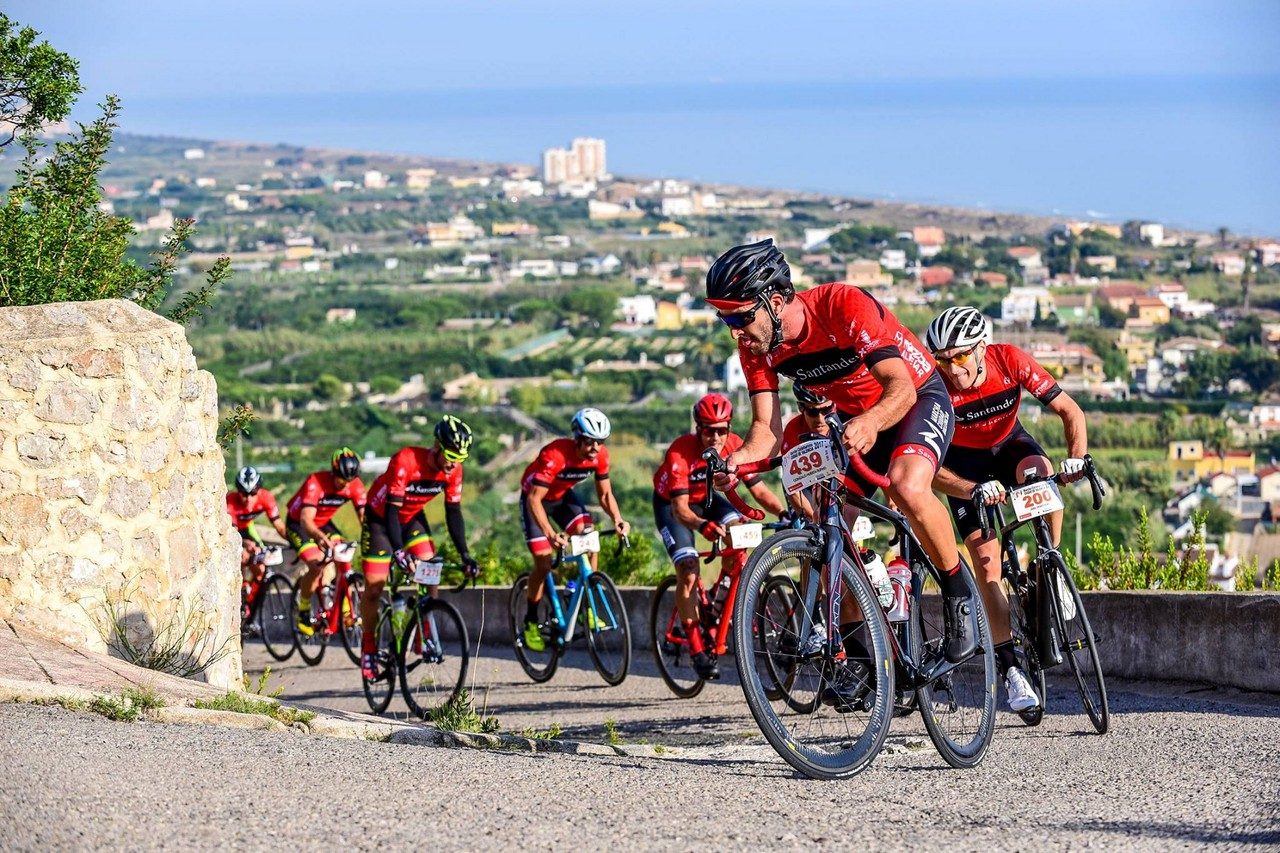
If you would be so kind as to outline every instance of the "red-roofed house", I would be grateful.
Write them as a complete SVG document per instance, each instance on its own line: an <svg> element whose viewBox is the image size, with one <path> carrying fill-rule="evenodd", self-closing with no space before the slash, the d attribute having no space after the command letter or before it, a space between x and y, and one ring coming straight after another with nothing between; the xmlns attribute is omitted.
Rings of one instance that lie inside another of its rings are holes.
<svg viewBox="0 0 1280 853"><path fill-rule="evenodd" d="M1031 246L1014 246L1007 250L1008 256L1013 259L1024 269L1043 266L1042 259L1040 250Z"/></svg>
<svg viewBox="0 0 1280 853"><path fill-rule="evenodd" d="M921 286L927 288L944 286L953 282L955 277L954 270L945 266L931 266L921 268L918 279Z"/></svg>
<svg viewBox="0 0 1280 853"><path fill-rule="evenodd" d="M1098 296L1113 309L1127 315L1135 299L1147 296L1147 288L1140 285L1129 283L1114 283L1098 288Z"/></svg>
<svg viewBox="0 0 1280 853"><path fill-rule="evenodd" d="M1266 502L1280 501L1280 465L1269 465L1255 472L1259 480L1260 496Z"/></svg>
<svg viewBox="0 0 1280 853"><path fill-rule="evenodd" d="M945 244L945 234L942 228L934 226L919 226L912 229L912 237L917 246L919 255L925 258L932 257L940 252Z"/></svg>
<svg viewBox="0 0 1280 853"><path fill-rule="evenodd" d="M1007 287L1008 283L1008 279L1007 275L997 272L981 272L976 277L978 281L986 284L992 287L1001 288Z"/></svg>

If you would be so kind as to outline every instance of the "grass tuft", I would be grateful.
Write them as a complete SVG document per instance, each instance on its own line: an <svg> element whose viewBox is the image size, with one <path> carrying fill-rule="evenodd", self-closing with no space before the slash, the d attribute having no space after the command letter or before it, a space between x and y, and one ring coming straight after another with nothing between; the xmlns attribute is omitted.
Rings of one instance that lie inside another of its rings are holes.
<svg viewBox="0 0 1280 853"><path fill-rule="evenodd" d="M519 734L523 737L535 740L555 740L561 737L563 730L559 723L553 723L547 730L543 731L528 727L522 730Z"/></svg>
<svg viewBox="0 0 1280 853"><path fill-rule="evenodd" d="M617 721L613 718L606 718L604 722L607 743L615 746L621 744L621 737L618 728Z"/></svg>
<svg viewBox="0 0 1280 853"><path fill-rule="evenodd" d="M496 734L500 728L498 719L482 711L477 713L470 691L464 688L456 696L439 707L428 712L428 719L436 728L447 731L474 733Z"/></svg>
<svg viewBox="0 0 1280 853"><path fill-rule="evenodd" d="M258 699L243 693L228 692L223 696L208 700L197 700L192 707L211 710L222 710L238 713L266 715L287 725L295 723L308 723L316 717L315 713L296 709L263 699Z"/></svg>

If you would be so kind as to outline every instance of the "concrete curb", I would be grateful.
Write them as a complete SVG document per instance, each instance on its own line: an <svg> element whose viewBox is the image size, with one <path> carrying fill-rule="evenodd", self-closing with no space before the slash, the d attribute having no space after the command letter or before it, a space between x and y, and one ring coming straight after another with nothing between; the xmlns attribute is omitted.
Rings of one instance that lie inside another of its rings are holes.
<svg viewBox="0 0 1280 853"><path fill-rule="evenodd" d="M281 732L296 731L286 724L262 714L245 713L223 710L207 709L179 706L167 706L153 710L145 714L147 718L156 722L180 724L208 725L232 728Z"/></svg>

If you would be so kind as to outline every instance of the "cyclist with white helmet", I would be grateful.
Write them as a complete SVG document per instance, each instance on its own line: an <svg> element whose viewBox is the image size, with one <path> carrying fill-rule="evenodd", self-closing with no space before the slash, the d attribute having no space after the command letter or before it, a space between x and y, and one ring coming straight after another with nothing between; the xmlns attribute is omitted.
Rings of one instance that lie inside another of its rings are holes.
<svg viewBox="0 0 1280 853"><path fill-rule="evenodd" d="M1000 584L1002 559L1000 543L994 532L984 537L972 501L979 497L988 505L1004 500L1006 488L1021 482L1030 474L1048 477L1054 470L1042 447L1019 422L1018 411L1024 388L1062 420L1069 457L1060 466L1067 482L1082 477L1087 449L1086 419L1080 407L1061 389L1054 377L1029 354L1012 345L992 343L989 323L975 307L957 306L945 310L930 325L924 338L950 393L956 421L955 434L934 483L936 488L947 496L957 528L969 552L989 617L998 665L1004 680L1010 708L1019 712L1036 707L1040 702L1018 663L1011 633L1008 601ZM1063 513L1055 513L1050 520L1055 543L1059 540Z"/></svg>
<svg viewBox="0 0 1280 853"><path fill-rule="evenodd" d="M249 568L253 557L264 545L254 526L254 520L259 516L265 514L282 538L287 538L287 530L281 518L276 500L269 490L262 488L262 479L258 471L251 466L245 466L238 471L235 480L235 488L226 493L226 507L242 539L241 570ZM265 568L259 565L255 570L257 575L265 574Z"/></svg>
<svg viewBox="0 0 1280 853"><path fill-rule="evenodd" d="M609 456L605 443L612 431L608 417L598 409L589 407L578 410L571 422L573 437L557 439L544 446L521 476L521 517L526 540L535 560L527 588L528 603L523 634L524 646L535 652L544 651L546 646L538 624L538 608L544 589L544 579L551 569L555 547L567 545L568 537L591 529L594 520L573 488L581 481L593 476L600 505L621 535L629 534L630 526L623 518L609 480ZM597 554L591 555L592 569L597 567Z"/></svg>

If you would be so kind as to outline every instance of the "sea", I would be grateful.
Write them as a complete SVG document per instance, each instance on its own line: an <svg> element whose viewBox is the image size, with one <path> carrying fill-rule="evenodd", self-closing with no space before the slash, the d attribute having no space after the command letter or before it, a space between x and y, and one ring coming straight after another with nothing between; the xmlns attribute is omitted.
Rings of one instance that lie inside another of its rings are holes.
<svg viewBox="0 0 1280 853"><path fill-rule="evenodd" d="M609 171L621 175L676 178L1033 214L1114 221L1141 219L1212 231L1224 226L1237 234L1280 236L1280 76L1162 77L955 80L925 79L827 83L641 85L422 91L407 81L402 91L125 100L121 128L130 132L319 146L539 164L543 148L567 145L575 135L606 139Z"/></svg>

